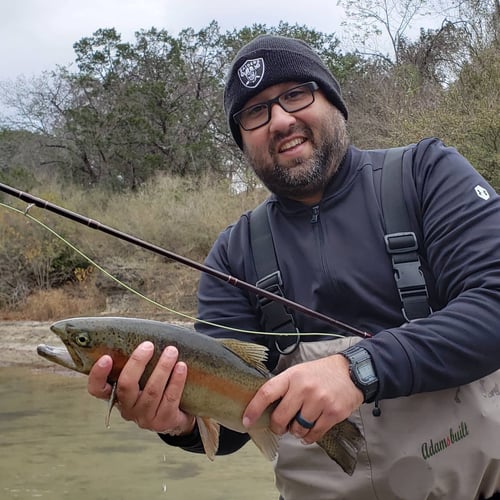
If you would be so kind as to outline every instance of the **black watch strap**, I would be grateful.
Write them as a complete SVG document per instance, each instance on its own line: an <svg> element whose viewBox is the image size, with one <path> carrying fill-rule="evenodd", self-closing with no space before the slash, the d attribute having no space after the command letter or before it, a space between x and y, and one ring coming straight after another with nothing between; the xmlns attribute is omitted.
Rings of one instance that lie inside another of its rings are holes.
<svg viewBox="0 0 500 500"><path fill-rule="evenodd" d="M339 353L342 355L349 361L349 371L351 379L358 389L360 389L364 396L364 402L370 403L374 401L378 391L379 385L379 381L373 365L370 353L362 347L354 345Z"/></svg>

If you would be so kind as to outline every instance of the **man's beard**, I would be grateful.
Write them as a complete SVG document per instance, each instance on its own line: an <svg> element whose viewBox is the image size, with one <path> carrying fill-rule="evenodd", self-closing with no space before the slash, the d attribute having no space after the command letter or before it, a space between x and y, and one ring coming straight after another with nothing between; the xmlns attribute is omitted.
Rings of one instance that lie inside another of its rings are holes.
<svg viewBox="0 0 500 500"><path fill-rule="evenodd" d="M343 116L336 109L318 131L318 144L314 143L312 130L308 127L302 127L301 132L313 145L313 156L308 159L297 159L295 166L282 165L272 160L267 163L257 154L253 154L245 147L245 153L257 176L269 190L279 196L299 200L323 191L328 182L337 170L345 155L349 144L346 122ZM275 137L271 144L270 151L276 150L271 146L284 137Z"/></svg>

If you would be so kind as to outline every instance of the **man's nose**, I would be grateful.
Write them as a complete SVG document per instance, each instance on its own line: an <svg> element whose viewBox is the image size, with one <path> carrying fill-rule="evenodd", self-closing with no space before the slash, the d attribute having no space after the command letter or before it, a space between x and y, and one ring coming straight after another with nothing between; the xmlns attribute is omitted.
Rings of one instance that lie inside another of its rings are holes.
<svg viewBox="0 0 500 500"><path fill-rule="evenodd" d="M271 107L270 131L274 131L279 130L284 128L288 128L297 120L293 114L286 111L277 103L274 103Z"/></svg>

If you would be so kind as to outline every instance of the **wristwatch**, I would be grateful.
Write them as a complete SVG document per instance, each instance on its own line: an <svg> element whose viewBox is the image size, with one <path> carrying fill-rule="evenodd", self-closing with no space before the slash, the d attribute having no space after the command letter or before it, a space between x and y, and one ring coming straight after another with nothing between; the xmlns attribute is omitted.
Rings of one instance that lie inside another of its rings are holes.
<svg viewBox="0 0 500 500"><path fill-rule="evenodd" d="M364 402L370 403L374 401L378 391L379 383L372 361L371 356L367 350L362 347L354 345L339 353L345 357L349 362L349 371L351 379L357 388L360 389L364 396Z"/></svg>

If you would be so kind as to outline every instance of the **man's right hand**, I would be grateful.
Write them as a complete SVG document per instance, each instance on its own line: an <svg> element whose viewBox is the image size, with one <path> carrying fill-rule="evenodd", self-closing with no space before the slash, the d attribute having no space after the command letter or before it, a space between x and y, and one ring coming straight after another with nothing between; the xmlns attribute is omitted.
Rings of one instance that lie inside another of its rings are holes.
<svg viewBox="0 0 500 500"><path fill-rule="evenodd" d="M118 380L116 393L117 399L116 406L125 420L134 421L139 427L156 432L178 435L190 434L195 426L195 418L183 412L179 406L187 375L187 365L183 362L178 362L178 352L175 347L169 346L164 350L145 387L141 390L139 386L139 381L147 364L153 355L154 347L151 342L144 342L136 348L122 370ZM111 393L111 386L107 381L113 363L110 356L104 355L94 365L89 375L88 382L88 391L93 397L109 400Z"/></svg>

